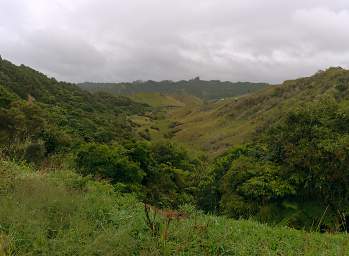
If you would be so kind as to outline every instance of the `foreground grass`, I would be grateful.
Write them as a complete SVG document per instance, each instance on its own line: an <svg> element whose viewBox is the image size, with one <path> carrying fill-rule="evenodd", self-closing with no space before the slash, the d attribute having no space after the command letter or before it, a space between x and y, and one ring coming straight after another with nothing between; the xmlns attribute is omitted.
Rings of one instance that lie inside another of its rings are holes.
<svg viewBox="0 0 349 256"><path fill-rule="evenodd" d="M24 166L19 166L13 163L0 160L0 255L349 255L349 240L346 234L330 234L308 233L281 227L271 227L250 221L236 221L228 218L204 215L187 206L182 209L190 213L190 218L179 221L174 221L170 224L169 235L166 241L161 235L153 236L145 224L142 204L137 201L134 196L119 194L110 184L93 181L87 178L83 178L70 171L59 171L47 173L36 172ZM162 219L158 219L158 223L162 223Z"/></svg>

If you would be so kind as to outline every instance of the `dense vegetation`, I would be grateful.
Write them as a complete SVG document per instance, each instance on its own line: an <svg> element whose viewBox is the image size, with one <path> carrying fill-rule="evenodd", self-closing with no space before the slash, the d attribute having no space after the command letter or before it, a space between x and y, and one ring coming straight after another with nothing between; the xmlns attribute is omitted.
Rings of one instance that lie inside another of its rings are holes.
<svg viewBox="0 0 349 256"><path fill-rule="evenodd" d="M280 222L297 228L308 227L320 230L347 230L348 218L349 214L348 209L349 204L348 199L349 178L347 170L349 158L348 141L349 129L349 110L347 104L341 106L332 99L325 99L306 105L287 114L281 122L269 128L253 143L235 147L222 157L217 159L212 174L214 178L209 187L217 187L216 191L211 192L216 196L215 200L220 207L220 211L236 218L254 216L264 221L273 222Z"/></svg>
<svg viewBox="0 0 349 256"><path fill-rule="evenodd" d="M311 77L287 82L283 86L240 100L245 103L257 99L251 106L260 109L259 116L263 116L251 137L246 143L237 145L215 160L210 172L202 182L203 194L199 200L203 208L209 211L222 213L236 218L252 216L258 220L301 228L320 230L348 230L348 196L349 178L347 170L348 162L348 154L349 100L348 96L349 82L349 72L340 68L332 68L324 72L320 72ZM270 102L283 101L274 107Z"/></svg>
<svg viewBox="0 0 349 256"><path fill-rule="evenodd" d="M70 136L73 139L80 139L86 141L92 141L109 142L116 139L121 140L132 137L132 129L125 116L129 114L141 113L146 110L146 106L142 104L136 103L125 97L117 97L102 93L97 94L93 94L83 91L76 86L68 83L58 82L52 78L48 78L44 75L28 67L22 65L18 67L3 59L0 63L0 77L1 103L0 105L3 115L10 116L12 123L1 123L14 132L19 129L28 130L27 134L19 136L19 131L12 135L17 137L29 136L33 137L37 136L36 129L32 130L30 125L37 126L37 133L43 130L52 132L52 134L46 134L46 137L54 136L58 138ZM63 132L65 136L55 136L59 132ZM51 129L47 129L49 125Z"/></svg>
<svg viewBox="0 0 349 256"><path fill-rule="evenodd" d="M19 161L23 160L39 166L44 164L49 165L59 162L68 161L82 174L110 180L114 184L123 184L125 192L138 192L140 198L158 205L175 206L185 202L193 202L193 192L190 188L192 179L200 167L200 161L190 157L185 150L169 142L150 144L136 133L132 123L129 119L129 115L141 115L152 109L145 104L136 103L129 99L121 96L116 97L105 93L92 94L82 90L74 85L59 82L25 66L16 66L3 59L0 66L0 102L0 135L2 151L6 156L13 157Z"/></svg>
<svg viewBox="0 0 349 256"><path fill-rule="evenodd" d="M319 242L326 238L315 234L309 234L278 227L274 229L248 221L235 221L220 217L206 216L192 209L197 208L204 212L239 219L253 219L273 225L286 226L313 231L348 231L349 221L349 175L347 171L349 160L349 71L334 67L310 77L287 82L241 97L206 103L191 95L178 100L175 96L164 100L179 103L176 110L164 109L137 102L123 96L114 96L105 92L89 93L72 84L59 82L25 66L16 66L5 60L0 60L0 204L7 206L0 210L0 247L7 243L7 252L19 255L28 253L39 254L88 254L203 254L286 254L313 253ZM226 128L228 135L223 140L229 140L231 129L235 133L241 130L243 139L224 144L219 152L226 151L217 157L192 150L190 138L182 147L177 135L184 131L199 134L190 128L197 125L203 130L207 127L214 135ZM168 230L171 218L147 219L139 202L143 202L162 209L175 209L193 214L189 219L187 213ZM323 250L342 254L348 245L343 243L346 236L329 236L325 237L334 244L324 245ZM274 241L287 235L284 246ZM150 135L149 128L165 136ZM242 234L251 240L249 247ZM148 133L139 133L144 125ZM248 232L256 228L255 236ZM264 231L271 234L262 238Z"/></svg>
<svg viewBox="0 0 349 256"><path fill-rule="evenodd" d="M251 221L237 220L205 215L188 206L182 207L182 211L188 213L188 218L171 222L169 226L167 239L162 234L166 223L164 218L158 215L155 220L159 224L160 234L152 234L144 220L144 212L143 207L133 195L120 193L108 183L95 181L90 178L84 178L69 170L47 170L43 172L10 162L1 160L0 165L0 249L0 255L158 255L346 255L349 251L347 236L343 234L339 235L312 233L298 231L283 227L271 227Z"/></svg>
<svg viewBox="0 0 349 256"><path fill-rule="evenodd" d="M77 168L85 175L91 175L109 180L113 183L122 187L124 192L138 192L143 201L164 207L175 207L187 203L195 203L193 196L195 192L194 183L195 178L202 169L200 160L191 158L186 151L171 143L159 143L153 144L141 142L126 145L125 147L119 146L111 146L96 144L88 144L83 146L78 152L76 158Z"/></svg>
<svg viewBox="0 0 349 256"><path fill-rule="evenodd" d="M237 96L262 89L264 87L268 85L264 83L236 82L237 83L228 82L223 82L218 80L204 81L198 77L187 81L180 81L176 82L167 80L158 82L156 81L137 81L130 83L85 83L78 85L82 88L91 91L96 91L94 92L102 91L120 95L131 95L139 93L159 93L167 95L179 94L182 95L191 95L204 100L210 100L223 98Z"/></svg>

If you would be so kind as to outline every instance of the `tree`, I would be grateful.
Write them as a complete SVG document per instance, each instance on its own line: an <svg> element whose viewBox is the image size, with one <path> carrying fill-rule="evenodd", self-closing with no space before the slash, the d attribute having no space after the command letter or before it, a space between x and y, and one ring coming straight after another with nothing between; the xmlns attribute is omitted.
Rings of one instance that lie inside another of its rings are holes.
<svg viewBox="0 0 349 256"><path fill-rule="evenodd" d="M77 166L83 174L87 175L89 174L97 177L109 179L115 183L119 182L140 184L145 176L145 172L140 168L139 164L130 160L126 154L125 149L120 146L110 146L92 143L84 145L77 154L76 161Z"/></svg>

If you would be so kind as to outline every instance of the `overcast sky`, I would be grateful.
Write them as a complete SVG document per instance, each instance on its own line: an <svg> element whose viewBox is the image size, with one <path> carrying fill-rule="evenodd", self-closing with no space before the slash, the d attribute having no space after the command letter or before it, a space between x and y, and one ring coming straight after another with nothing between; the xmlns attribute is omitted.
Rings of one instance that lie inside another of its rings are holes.
<svg viewBox="0 0 349 256"><path fill-rule="evenodd" d="M0 54L5 58L17 64L26 64L60 80L77 82L88 81L109 81L158 80L169 79L173 80L188 79L198 75L203 79L217 79L235 81L263 81L275 83L285 80L309 75L330 66L349 67L349 0L149 0L0 0Z"/></svg>

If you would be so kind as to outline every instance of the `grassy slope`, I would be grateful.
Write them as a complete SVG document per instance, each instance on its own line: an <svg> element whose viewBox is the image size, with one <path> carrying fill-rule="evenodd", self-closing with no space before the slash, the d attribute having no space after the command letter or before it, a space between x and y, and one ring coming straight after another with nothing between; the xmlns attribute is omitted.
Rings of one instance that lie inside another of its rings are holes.
<svg viewBox="0 0 349 256"><path fill-rule="evenodd" d="M175 99L175 97L169 95L165 95L160 93L138 93L130 96L130 98L137 102L144 103L154 107L183 107L185 104L179 100Z"/></svg>
<svg viewBox="0 0 349 256"><path fill-rule="evenodd" d="M152 236L144 222L144 214L142 206L132 195L122 195L114 191L113 187L105 183L96 182L79 176L70 171L58 170L54 172L38 172L24 166L19 166L11 162L0 160L0 245L0 256L4 246L7 252L14 255L347 255L349 251L349 242L347 234L330 234L308 233L281 227L272 227L245 220L237 221L230 219L205 215L197 212L188 206L184 208L190 215L189 219L171 223L168 240L164 240L161 236ZM161 224L163 220L157 219Z"/></svg>
<svg viewBox="0 0 349 256"><path fill-rule="evenodd" d="M141 115L135 115L130 118L137 127L137 131L143 133L148 130L151 140L156 141L160 141L166 139L166 135L171 132L174 121L168 117L167 113L174 111L180 111L181 109L194 108L203 104L203 101L195 96L179 94L167 95L159 93L140 93L132 96L131 98L137 102L149 104L150 106L154 107L152 112L147 115L139 116Z"/></svg>
<svg viewBox="0 0 349 256"><path fill-rule="evenodd" d="M284 113L292 108L302 106L302 104L316 99L325 95L334 95L340 101L348 98L347 88L349 83L349 71L339 68L331 68L326 71L307 78L303 78L285 82L281 85L277 86L271 86L260 91L234 98L227 98L223 100L212 101L207 104L174 109L169 112L168 117L172 122L176 122L180 124L176 127L175 140L186 143L195 148L207 151L215 155L224 151L231 146L247 140L252 137L256 130L264 127L271 123L281 119ZM337 88L340 83L345 88L339 92Z"/></svg>

